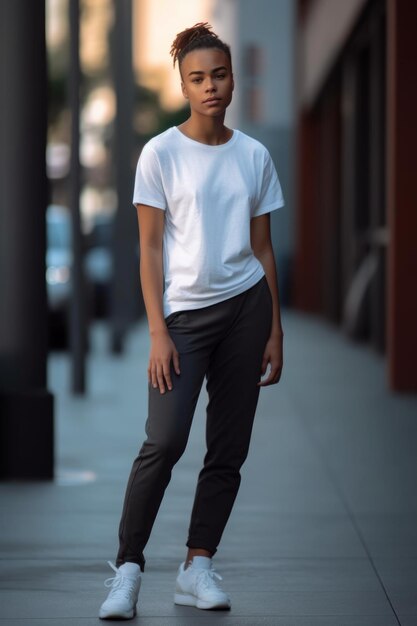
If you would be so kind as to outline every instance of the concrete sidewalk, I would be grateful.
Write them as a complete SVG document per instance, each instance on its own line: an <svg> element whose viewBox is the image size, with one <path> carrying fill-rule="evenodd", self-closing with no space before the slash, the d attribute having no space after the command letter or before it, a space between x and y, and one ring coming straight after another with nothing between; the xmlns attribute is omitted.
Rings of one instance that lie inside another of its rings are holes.
<svg viewBox="0 0 417 626"><path fill-rule="evenodd" d="M417 398L390 394L385 387L384 361L369 349L352 345L338 332L312 318L293 313L284 314L285 345L285 370L281 384L261 391L249 459L244 466L241 489L215 561L233 601L231 612L205 612L172 604L176 570L185 553L184 545L197 476L204 453L204 428L205 390L201 394L187 451L177 465L145 553L147 564L140 596L139 614L131 623L146 626L192 626L200 624L291 626L406 626L417 625ZM103 580L114 575L105 561L115 559L118 523L128 472L143 437L146 409L148 340L146 323L140 323L132 333L125 356L119 358L108 356L106 328L97 324L92 331L92 350L88 361L89 393L86 399L71 397L69 390L69 360L65 354L52 354L49 361L50 388L56 395L57 478L53 484L0 484L2 502L0 626L89 626L101 623L96 617L100 603L106 596Z"/></svg>

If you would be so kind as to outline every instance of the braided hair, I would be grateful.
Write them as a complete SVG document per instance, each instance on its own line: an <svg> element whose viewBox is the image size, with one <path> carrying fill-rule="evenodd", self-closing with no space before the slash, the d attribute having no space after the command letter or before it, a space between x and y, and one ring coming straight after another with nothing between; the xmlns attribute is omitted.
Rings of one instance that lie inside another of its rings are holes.
<svg viewBox="0 0 417 626"><path fill-rule="evenodd" d="M215 33L210 30L212 27L206 22L200 22L192 26L177 34L175 39L172 44L170 53L173 58L173 63L174 67L177 60L180 69L184 57L190 52L196 49L216 48L225 52L228 57L231 65L231 53L230 46L222 41Z"/></svg>

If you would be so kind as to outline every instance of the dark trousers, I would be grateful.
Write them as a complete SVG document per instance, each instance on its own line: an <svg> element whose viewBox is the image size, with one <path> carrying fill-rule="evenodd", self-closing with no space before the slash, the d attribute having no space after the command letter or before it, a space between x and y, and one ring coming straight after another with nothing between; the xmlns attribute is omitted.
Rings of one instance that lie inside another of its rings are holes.
<svg viewBox="0 0 417 626"><path fill-rule="evenodd" d="M173 389L162 394L149 384L149 401L145 440L133 465L128 482L119 530L119 550L116 562L117 566L128 561L138 563L144 569L143 550L147 542L173 468L185 450L196 405L206 375L208 397L206 431L207 450L202 470L199 475L186 545L191 548L203 548L215 554L240 486L240 469L247 456L254 417L260 389L258 385L264 349L270 334L272 318L272 298L265 275L257 284L241 294L204 308L175 312L166 318L167 327L179 353L181 374L177 375L171 366Z"/></svg>

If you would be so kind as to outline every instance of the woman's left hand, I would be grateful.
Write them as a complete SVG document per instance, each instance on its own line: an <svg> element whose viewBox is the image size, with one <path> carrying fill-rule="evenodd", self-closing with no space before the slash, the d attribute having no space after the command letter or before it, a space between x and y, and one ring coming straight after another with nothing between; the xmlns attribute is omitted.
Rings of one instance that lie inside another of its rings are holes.
<svg viewBox="0 0 417 626"><path fill-rule="evenodd" d="M283 334L277 334L271 335L266 345L263 357L261 369L261 377L264 376L267 370L268 364L270 364L270 370L267 378L258 382L258 386L266 386L278 383L281 377L283 365Z"/></svg>

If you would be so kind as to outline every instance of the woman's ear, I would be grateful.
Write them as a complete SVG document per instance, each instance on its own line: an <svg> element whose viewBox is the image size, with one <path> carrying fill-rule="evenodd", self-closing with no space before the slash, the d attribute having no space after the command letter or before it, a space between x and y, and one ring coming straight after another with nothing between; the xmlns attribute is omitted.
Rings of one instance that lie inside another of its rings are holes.
<svg viewBox="0 0 417 626"><path fill-rule="evenodd" d="M181 80L181 87L182 93L184 97L184 98L188 99L188 94L187 94L185 86L183 82Z"/></svg>

